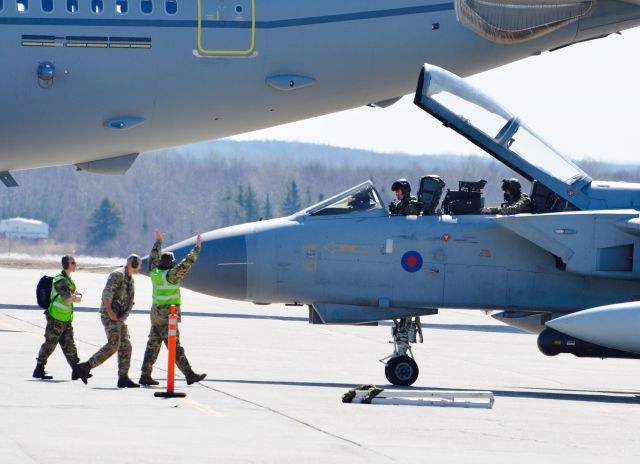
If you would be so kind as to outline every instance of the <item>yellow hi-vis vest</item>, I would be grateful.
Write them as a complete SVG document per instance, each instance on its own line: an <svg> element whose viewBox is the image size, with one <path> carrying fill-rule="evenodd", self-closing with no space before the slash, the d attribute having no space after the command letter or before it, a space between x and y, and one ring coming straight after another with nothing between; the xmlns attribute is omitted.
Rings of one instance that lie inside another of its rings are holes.
<svg viewBox="0 0 640 464"><path fill-rule="evenodd" d="M169 283L166 278L169 271L169 269L163 270L156 268L150 274L153 286L152 296L154 305L181 305L180 286Z"/></svg>
<svg viewBox="0 0 640 464"><path fill-rule="evenodd" d="M50 296L51 302L47 312L55 319L64 322L69 322L73 320L73 302L66 304L58 293L55 285L61 280L66 280L70 291L73 293L75 291L76 287L73 281L62 272L54 277Z"/></svg>

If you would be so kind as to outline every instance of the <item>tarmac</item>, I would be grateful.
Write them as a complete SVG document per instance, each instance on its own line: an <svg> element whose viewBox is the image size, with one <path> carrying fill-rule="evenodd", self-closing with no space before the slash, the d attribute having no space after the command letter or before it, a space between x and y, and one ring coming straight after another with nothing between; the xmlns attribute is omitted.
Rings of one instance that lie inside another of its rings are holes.
<svg viewBox="0 0 640 464"><path fill-rule="evenodd" d="M1 296L0 307L0 455L2 463L138 463L391 463L400 462L459 463L555 462L570 463L640 463L640 362L627 360L580 359L567 354L548 359L537 350L536 337L503 325L481 312L448 310L423 318L425 341L412 348L422 374L409 391L442 390L485 390L494 392L495 402L493 409L403 405L343 404L341 394L362 383L389 388L380 359L391 353L389 323L374 327L308 325L306 307L262 306L219 299L184 290L181 340L195 371L209 373L205 381L188 387L177 370L176 390L188 394L184 399L158 399L152 394L164 388L117 389L116 355L94 371L88 385L70 379L70 369L58 347L46 367L55 379L47 381L31 379L36 356L43 339L45 317L35 301L35 287L41 275L55 271L22 266L0 267ZM100 294L106 281L106 273L80 271L72 275L84 299L75 310L74 331L81 360L85 360L107 341L98 314ZM137 381L149 327L150 280L136 275L136 307L128 321L133 347L131 378ZM153 374L165 386L167 360L164 348Z"/></svg>

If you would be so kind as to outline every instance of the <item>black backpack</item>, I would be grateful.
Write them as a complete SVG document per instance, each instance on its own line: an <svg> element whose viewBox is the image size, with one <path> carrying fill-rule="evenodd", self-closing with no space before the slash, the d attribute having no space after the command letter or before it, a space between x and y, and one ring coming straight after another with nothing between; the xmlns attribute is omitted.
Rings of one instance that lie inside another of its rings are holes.
<svg viewBox="0 0 640 464"><path fill-rule="evenodd" d="M44 275L39 281L36 288L36 294L37 302L40 307L44 309L48 309L51 303L51 294L53 283L54 278L50 276ZM55 299L58 295L56 293Z"/></svg>

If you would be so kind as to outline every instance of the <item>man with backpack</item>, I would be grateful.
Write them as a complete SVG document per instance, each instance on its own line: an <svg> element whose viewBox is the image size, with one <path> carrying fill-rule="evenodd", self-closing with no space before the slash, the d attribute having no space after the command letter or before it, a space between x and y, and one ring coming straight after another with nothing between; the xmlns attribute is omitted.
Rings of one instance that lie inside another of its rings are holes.
<svg viewBox="0 0 640 464"><path fill-rule="evenodd" d="M72 379L77 380L76 366L79 362L76 345L75 344L72 325L74 304L81 301L82 295L76 291L76 285L69 275L76 270L77 263L74 256L68 255L62 257L61 261L63 270L53 278L49 304L45 312L47 321L44 337L45 341L41 347L37 359L37 364L33 374L33 378L44 379L53 379L45 371L46 362L59 343L64 355L72 369Z"/></svg>

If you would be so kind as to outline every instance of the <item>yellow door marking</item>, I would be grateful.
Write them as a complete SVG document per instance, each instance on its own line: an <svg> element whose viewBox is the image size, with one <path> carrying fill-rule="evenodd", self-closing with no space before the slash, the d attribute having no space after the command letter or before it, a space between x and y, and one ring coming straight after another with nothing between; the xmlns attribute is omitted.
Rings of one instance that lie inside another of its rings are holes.
<svg viewBox="0 0 640 464"><path fill-rule="evenodd" d="M255 0L252 0L252 13L251 36L251 43L249 48L245 50L209 50L204 47L202 43L202 25L203 19L202 4L202 0L198 0L198 30L197 45L200 52L207 55L224 55L228 56L241 55L247 55L252 54L255 48L256 19Z"/></svg>

